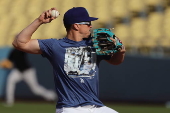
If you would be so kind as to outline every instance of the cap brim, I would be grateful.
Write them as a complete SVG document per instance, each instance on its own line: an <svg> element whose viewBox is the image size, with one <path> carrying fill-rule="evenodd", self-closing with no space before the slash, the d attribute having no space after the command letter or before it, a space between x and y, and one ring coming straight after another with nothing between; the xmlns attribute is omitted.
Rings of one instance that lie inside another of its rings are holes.
<svg viewBox="0 0 170 113"><path fill-rule="evenodd" d="M99 18L92 17L90 17L84 20L85 21L94 21L98 19Z"/></svg>

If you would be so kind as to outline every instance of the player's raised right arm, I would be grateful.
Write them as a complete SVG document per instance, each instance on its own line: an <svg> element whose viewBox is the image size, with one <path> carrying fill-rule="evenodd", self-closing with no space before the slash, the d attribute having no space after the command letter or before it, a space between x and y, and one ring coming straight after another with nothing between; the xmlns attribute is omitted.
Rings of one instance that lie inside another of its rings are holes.
<svg viewBox="0 0 170 113"><path fill-rule="evenodd" d="M13 42L14 43L12 43L15 48L28 53L36 54L40 54L42 53L40 49L39 44L37 39L31 39L31 38L33 34L42 24L49 23L56 18L51 16L51 11L55 9L56 11L56 8L51 8L51 9L44 12L36 19L29 25L18 34L15 38Z"/></svg>

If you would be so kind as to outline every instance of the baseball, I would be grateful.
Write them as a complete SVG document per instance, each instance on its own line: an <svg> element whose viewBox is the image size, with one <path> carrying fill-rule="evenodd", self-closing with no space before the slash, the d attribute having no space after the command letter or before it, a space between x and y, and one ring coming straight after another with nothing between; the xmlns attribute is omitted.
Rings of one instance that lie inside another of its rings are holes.
<svg viewBox="0 0 170 113"><path fill-rule="evenodd" d="M59 12L56 10L52 10L51 12L51 16L57 18L59 16Z"/></svg>

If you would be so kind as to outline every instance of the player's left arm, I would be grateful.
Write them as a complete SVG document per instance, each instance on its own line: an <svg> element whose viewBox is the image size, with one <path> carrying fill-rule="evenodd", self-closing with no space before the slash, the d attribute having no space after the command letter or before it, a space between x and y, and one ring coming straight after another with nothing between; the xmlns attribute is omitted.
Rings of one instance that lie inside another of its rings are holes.
<svg viewBox="0 0 170 113"><path fill-rule="evenodd" d="M124 60L126 50L124 45L122 45L122 47L118 50L120 51L116 53L111 56L110 60L106 60L107 62L113 65L117 65L121 64ZM115 43L115 41L112 37L111 40L113 40ZM118 39L119 39L119 38L118 37ZM120 42L121 42L121 41L120 40Z"/></svg>

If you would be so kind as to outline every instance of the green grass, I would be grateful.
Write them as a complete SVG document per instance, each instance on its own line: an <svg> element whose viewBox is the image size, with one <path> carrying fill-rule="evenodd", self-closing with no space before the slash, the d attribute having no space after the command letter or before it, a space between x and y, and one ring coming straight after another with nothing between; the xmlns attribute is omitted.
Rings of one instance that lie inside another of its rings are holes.
<svg viewBox="0 0 170 113"><path fill-rule="evenodd" d="M170 113L170 108L166 108L165 106L161 105L138 105L132 104L134 105L130 104L105 104L109 107L110 107L114 109L120 113Z"/></svg>
<svg viewBox="0 0 170 113"><path fill-rule="evenodd" d="M2 104L4 103L0 103L0 113L55 113L55 105L54 103L34 102L16 102L13 107L6 107ZM159 105L138 105L132 104L134 105L130 104L117 104L105 103L105 105L114 109L120 113L170 113L170 108L166 108L165 106Z"/></svg>
<svg viewBox="0 0 170 113"><path fill-rule="evenodd" d="M9 107L7 107L2 104L4 103L1 103L0 108L0 113L55 113L55 104L44 103L36 102L17 102L13 105L15 106Z"/></svg>

